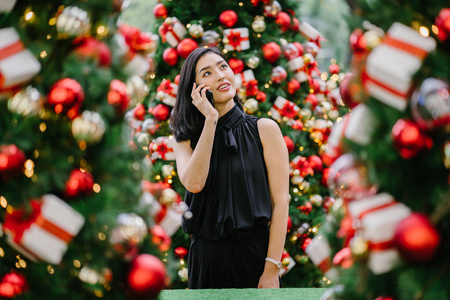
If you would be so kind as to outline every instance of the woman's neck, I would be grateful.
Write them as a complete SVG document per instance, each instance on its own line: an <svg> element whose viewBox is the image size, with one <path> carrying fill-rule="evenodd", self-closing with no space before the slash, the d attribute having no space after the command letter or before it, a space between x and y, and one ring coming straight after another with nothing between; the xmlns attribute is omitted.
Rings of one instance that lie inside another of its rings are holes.
<svg viewBox="0 0 450 300"><path fill-rule="evenodd" d="M215 108L218 112L219 114L219 118L226 114L228 112L233 108L235 104L234 99L232 99L224 103L215 103Z"/></svg>

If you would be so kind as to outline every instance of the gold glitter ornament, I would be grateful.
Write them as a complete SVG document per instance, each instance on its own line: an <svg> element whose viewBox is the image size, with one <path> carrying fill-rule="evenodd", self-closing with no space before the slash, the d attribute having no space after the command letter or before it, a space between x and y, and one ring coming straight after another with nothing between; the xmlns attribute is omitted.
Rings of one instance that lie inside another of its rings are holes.
<svg viewBox="0 0 450 300"><path fill-rule="evenodd" d="M42 107L41 95L37 89L30 86L15 94L12 98L9 99L8 104L8 109L12 112L25 116L30 115L36 115Z"/></svg>
<svg viewBox="0 0 450 300"><path fill-rule="evenodd" d="M247 113L252 114L258 111L259 109L259 104L257 100L253 98L250 98L246 100L244 104L244 107L247 112Z"/></svg>
<svg viewBox="0 0 450 300"><path fill-rule="evenodd" d="M78 37L88 34L91 28L90 19L86 11L75 6L67 6L61 13L58 17L56 23L56 27L60 38Z"/></svg>

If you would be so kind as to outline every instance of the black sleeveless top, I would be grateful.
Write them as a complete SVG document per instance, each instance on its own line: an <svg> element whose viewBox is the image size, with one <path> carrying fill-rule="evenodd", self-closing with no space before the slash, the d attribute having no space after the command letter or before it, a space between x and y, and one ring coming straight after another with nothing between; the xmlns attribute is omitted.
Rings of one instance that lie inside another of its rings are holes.
<svg viewBox="0 0 450 300"><path fill-rule="evenodd" d="M200 193L192 193L186 190L185 201L192 215L190 219L183 217L182 226L185 232L201 238L214 241L231 237L241 239L248 237L251 233L254 227L260 225L267 226L271 217L272 209L266 167L263 154L263 148L261 143L257 125L258 118L246 114L235 105L232 109L220 118L216 129L208 177L205 186ZM191 140L191 146L194 150L199 139Z"/></svg>

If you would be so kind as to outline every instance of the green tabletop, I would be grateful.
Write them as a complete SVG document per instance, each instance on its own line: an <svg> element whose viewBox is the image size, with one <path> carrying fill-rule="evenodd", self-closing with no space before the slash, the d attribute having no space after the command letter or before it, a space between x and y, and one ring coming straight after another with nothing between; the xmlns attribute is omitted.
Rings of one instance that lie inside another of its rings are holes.
<svg viewBox="0 0 450 300"><path fill-rule="evenodd" d="M238 300L241 299L245 300L262 299L274 300L293 299L318 300L325 291L325 288L284 288L280 289L211 289L195 290L181 289L165 290L161 291L158 300L175 300L206 299L210 300L223 299L234 299Z"/></svg>

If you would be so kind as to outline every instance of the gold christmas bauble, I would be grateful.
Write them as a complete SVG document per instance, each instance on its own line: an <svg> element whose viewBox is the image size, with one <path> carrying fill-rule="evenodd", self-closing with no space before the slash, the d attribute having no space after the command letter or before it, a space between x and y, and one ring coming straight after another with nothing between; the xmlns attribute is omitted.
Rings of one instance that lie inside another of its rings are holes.
<svg viewBox="0 0 450 300"><path fill-rule="evenodd" d="M246 64L249 68L254 69L255 69L259 66L260 62L260 58L256 56L250 56L250 57L246 59Z"/></svg>
<svg viewBox="0 0 450 300"><path fill-rule="evenodd" d="M260 33L264 31L266 27L266 22L265 24L264 17L262 16L256 16L254 20L251 25L253 30L258 33Z"/></svg>
<svg viewBox="0 0 450 300"><path fill-rule="evenodd" d="M170 176L172 176L172 172L174 171L174 166L170 164L167 164L163 166L161 170L163 177L166 178Z"/></svg>
<svg viewBox="0 0 450 300"><path fill-rule="evenodd" d="M189 33L192 37L197 38L198 38L202 37L204 33L204 29L203 29L202 25L198 24L192 24L189 29Z"/></svg>
<svg viewBox="0 0 450 300"><path fill-rule="evenodd" d="M259 109L259 104L257 100L253 98L250 98L246 100L244 104L244 107L247 112L247 113L252 114L258 111Z"/></svg>
<svg viewBox="0 0 450 300"><path fill-rule="evenodd" d="M72 133L74 138L79 142L85 142L86 144L90 144L98 142L102 139L106 129L105 124L99 113L92 111L87 111L87 110L82 113L82 115L74 119L72 123Z"/></svg>
<svg viewBox="0 0 450 300"><path fill-rule="evenodd" d="M61 13L58 17L56 23L56 27L60 38L65 38L82 36L88 34L91 28L90 17L89 19L88 12L75 6L67 6Z"/></svg>
<svg viewBox="0 0 450 300"><path fill-rule="evenodd" d="M167 188L163 190L159 199L159 202L164 205L170 205L175 202L178 196L178 195L174 190L170 188Z"/></svg>
<svg viewBox="0 0 450 300"><path fill-rule="evenodd" d="M26 87L28 88L22 90L9 99L8 104L8 109L12 112L23 115L23 116L30 115L37 115L42 106L41 96L38 90L30 86Z"/></svg>

